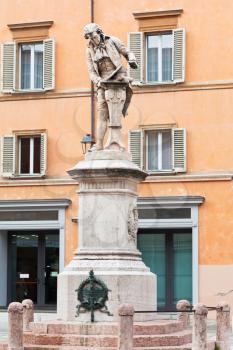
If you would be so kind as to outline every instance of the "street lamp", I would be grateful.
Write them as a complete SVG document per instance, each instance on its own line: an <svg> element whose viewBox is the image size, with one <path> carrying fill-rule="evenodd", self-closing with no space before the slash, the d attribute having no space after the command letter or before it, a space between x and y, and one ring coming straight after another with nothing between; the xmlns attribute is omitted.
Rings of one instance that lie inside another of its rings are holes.
<svg viewBox="0 0 233 350"><path fill-rule="evenodd" d="M91 134L86 134L81 141L82 146L82 150L83 154L87 154L86 153L92 146L95 142L93 140Z"/></svg>

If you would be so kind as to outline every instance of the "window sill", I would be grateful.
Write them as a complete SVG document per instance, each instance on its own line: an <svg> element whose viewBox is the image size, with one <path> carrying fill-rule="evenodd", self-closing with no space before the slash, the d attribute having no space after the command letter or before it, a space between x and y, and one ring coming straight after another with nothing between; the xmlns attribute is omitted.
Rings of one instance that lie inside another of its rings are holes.
<svg viewBox="0 0 233 350"><path fill-rule="evenodd" d="M16 179L16 180L23 179L21 180L31 179L29 180L33 179L37 180L38 179L45 178L45 175L39 174L32 174L34 175L27 174L29 175L25 174L21 175L20 174L17 174L13 175L9 178L13 180Z"/></svg>
<svg viewBox="0 0 233 350"><path fill-rule="evenodd" d="M151 82L132 82L132 86L141 87L148 87L152 86L150 87L162 86L166 86L175 85L179 83L172 81L170 82L153 82L155 83Z"/></svg>
<svg viewBox="0 0 233 350"><path fill-rule="evenodd" d="M17 89L19 90L15 90L10 93L15 94L23 94L28 93L26 94L30 93L35 94L39 94L47 92L47 90L41 89L29 90L31 89L26 90L28 89Z"/></svg>
<svg viewBox="0 0 233 350"><path fill-rule="evenodd" d="M149 170L144 170L147 172L148 176L153 176L158 175L158 176L177 175L178 173L178 172L174 170L170 170L164 171L166 170L159 171L153 170L155 171ZM183 173L185 173L184 171Z"/></svg>

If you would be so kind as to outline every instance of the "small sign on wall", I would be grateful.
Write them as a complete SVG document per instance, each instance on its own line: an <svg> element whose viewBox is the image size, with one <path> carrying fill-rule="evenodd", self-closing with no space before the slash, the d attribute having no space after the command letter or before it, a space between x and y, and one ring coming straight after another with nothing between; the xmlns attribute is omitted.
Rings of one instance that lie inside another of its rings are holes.
<svg viewBox="0 0 233 350"><path fill-rule="evenodd" d="M20 279L28 279L29 278L29 274L21 274L20 272Z"/></svg>
<svg viewBox="0 0 233 350"><path fill-rule="evenodd" d="M50 275L52 277L57 277L58 273L59 272L53 271L52 271Z"/></svg>

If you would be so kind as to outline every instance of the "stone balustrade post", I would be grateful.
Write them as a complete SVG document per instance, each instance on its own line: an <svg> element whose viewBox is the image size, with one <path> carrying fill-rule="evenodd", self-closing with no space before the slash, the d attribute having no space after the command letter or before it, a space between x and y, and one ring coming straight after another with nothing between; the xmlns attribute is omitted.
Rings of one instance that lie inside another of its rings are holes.
<svg viewBox="0 0 233 350"><path fill-rule="evenodd" d="M23 307L21 303L17 302L11 302L8 308L8 350L23 350Z"/></svg>
<svg viewBox="0 0 233 350"><path fill-rule="evenodd" d="M188 328L187 327L189 323L189 313L186 311L190 311L190 304L188 300L181 300L177 302L176 309L179 311L185 311L183 312L179 312L178 315L178 321L182 322L184 326L184 328Z"/></svg>
<svg viewBox="0 0 233 350"><path fill-rule="evenodd" d="M119 315L119 327L118 346L118 350L133 350L133 321L134 309L132 305L130 304L123 304L119 307L118 311Z"/></svg>
<svg viewBox="0 0 233 350"><path fill-rule="evenodd" d="M203 304L202 303L198 303L194 308L195 312L194 313L193 334L193 344L192 349L195 350L206 350L207 348L207 317L208 311L207 307Z"/></svg>
<svg viewBox="0 0 233 350"><path fill-rule="evenodd" d="M230 307L228 303L224 301L223 302L219 302L217 306L216 320L217 324L216 335L216 342L218 346L219 346L221 350L230 350L230 338L229 340L230 332Z"/></svg>
<svg viewBox="0 0 233 350"><path fill-rule="evenodd" d="M34 321L34 306L32 300L28 299L24 299L22 303L23 309L23 330L26 331L30 331L29 324L29 323Z"/></svg>

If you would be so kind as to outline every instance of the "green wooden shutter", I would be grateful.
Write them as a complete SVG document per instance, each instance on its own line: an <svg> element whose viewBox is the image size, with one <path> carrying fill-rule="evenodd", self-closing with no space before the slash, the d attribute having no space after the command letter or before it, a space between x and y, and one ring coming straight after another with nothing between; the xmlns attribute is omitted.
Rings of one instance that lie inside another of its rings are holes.
<svg viewBox="0 0 233 350"><path fill-rule="evenodd" d="M129 33L128 34L128 47L130 51L134 53L137 60L138 65L138 69L132 69L129 65L128 71L128 75L132 78L134 79L134 83L138 83L143 82L143 68L144 70L143 64L144 66L143 59L143 43L144 33L140 32L131 32Z"/></svg>
<svg viewBox="0 0 233 350"><path fill-rule="evenodd" d="M47 167L47 135L46 133L42 133L41 136L41 151L40 168L40 172L43 177L46 173Z"/></svg>
<svg viewBox="0 0 233 350"><path fill-rule="evenodd" d="M186 170L186 129L182 128L173 128L172 131L173 152L173 169L177 172L185 172Z"/></svg>
<svg viewBox="0 0 233 350"><path fill-rule="evenodd" d="M185 78L185 29L180 28L178 29L174 29L173 32L173 61L172 78L174 82L184 82Z"/></svg>
<svg viewBox="0 0 233 350"><path fill-rule="evenodd" d="M15 63L16 57L16 44L13 42L9 43L6 43L2 44L2 82L1 86L2 92L6 93L13 92L15 89L15 77L16 61Z"/></svg>
<svg viewBox="0 0 233 350"><path fill-rule="evenodd" d="M129 152L130 152L132 157L132 161L140 168L142 168L142 131L140 130L133 130L129 131Z"/></svg>
<svg viewBox="0 0 233 350"><path fill-rule="evenodd" d="M43 71L43 86L44 90L51 90L55 88L55 43L54 39L48 39L44 40L44 52Z"/></svg>
<svg viewBox="0 0 233 350"><path fill-rule="evenodd" d="M2 166L2 176L5 177L10 177L14 175L15 171L15 136L13 135L6 135L2 137L2 150L1 154Z"/></svg>

